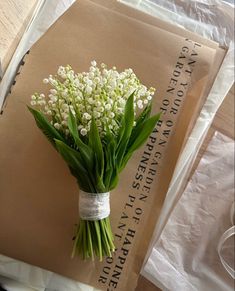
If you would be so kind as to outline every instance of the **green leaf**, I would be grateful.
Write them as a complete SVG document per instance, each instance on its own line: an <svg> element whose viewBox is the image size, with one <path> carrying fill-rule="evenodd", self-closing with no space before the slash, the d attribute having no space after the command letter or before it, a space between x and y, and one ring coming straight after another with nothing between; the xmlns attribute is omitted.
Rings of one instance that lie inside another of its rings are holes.
<svg viewBox="0 0 235 291"><path fill-rule="evenodd" d="M146 120L145 120L140 129L138 134L135 139L128 147L128 152L132 152L136 150L141 146L144 144L148 137L152 132L156 124L159 120L161 116L161 113L158 113L158 114L151 117Z"/></svg>
<svg viewBox="0 0 235 291"><path fill-rule="evenodd" d="M120 167L122 163L123 156L124 156L127 145L133 128L134 120L134 93L136 92L133 92L129 97L126 103L125 110L120 129L119 137L118 138L120 139L118 144L117 153L117 163L118 167Z"/></svg>
<svg viewBox="0 0 235 291"><path fill-rule="evenodd" d="M105 147L103 148L104 152L104 161L105 159L104 165L105 165L103 178L103 182L106 189L108 190L108 187L111 176L112 170L112 168L110 156L110 152L108 147Z"/></svg>
<svg viewBox="0 0 235 291"><path fill-rule="evenodd" d="M82 143L82 142L79 137L77 125L76 119L74 115L72 113L70 109L69 113L68 120L68 127L71 134L74 139L74 142L75 140L76 144L78 144Z"/></svg>
<svg viewBox="0 0 235 291"><path fill-rule="evenodd" d="M117 148L116 138L110 131L107 127L107 133L105 137L105 142L103 147L104 151L105 161L104 180L104 184L107 190L109 191L111 178L114 170L117 165L116 160L116 146Z"/></svg>
<svg viewBox="0 0 235 291"><path fill-rule="evenodd" d="M132 144L135 139L136 139L139 134L139 133L142 129L143 123L149 118L151 111L152 107L152 103L150 103L142 112L138 117L136 120L136 124L132 131L129 141L129 144Z"/></svg>
<svg viewBox="0 0 235 291"><path fill-rule="evenodd" d="M84 162L89 170L90 171L92 172L93 170L94 160L94 156L92 151L90 147L83 142L80 138L78 132L76 119L70 110L68 120L68 127L71 134L78 148L81 153L82 159L83 157Z"/></svg>
<svg viewBox="0 0 235 291"><path fill-rule="evenodd" d="M76 179L80 189L86 192L91 192L91 193L95 192L95 187L94 187L92 182L88 177L88 175L84 176L84 174L78 169L74 169L70 167L69 168L71 173Z"/></svg>
<svg viewBox="0 0 235 291"><path fill-rule="evenodd" d="M96 161L98 168L98 173L101 179L103 178L104 168L104 156L103 149L99 133L96 123L94 119L92 119L91 124L89 136L89 145L93 151L95 154L96 152Z"/></svg>
<svg viewBox="0 0 235 291"><path fill-rule="evenodd" d="M119 170L116 166L113 171L110 183L110 190L114 190L112 189L116 188L117 185L119 180Z"/></svg>
<svg viewBox="0 0 235 291"><path fill-rule="evenodd" d="M145 108L141 113L136 120L136 124L135 128L137 128L139 125L140 124L142 123L149 118L151 111L152 107L152 103L150 103L150 104L145 107Z"/></svg>
<svg viewBox="0 0 235 291"><path fill-rule="evenodd" d="M95 155L95 179L96 189L98 193L102 193L105 192L105 186L103 182L103 178L100 174L100 166L98 160L96 152ZM93 174L94 176L94 173Z"/></svg>
<svg viewBox="0 0 235 291"><path fill-rule="evenodd" d="M134 139L133 137L128 145L126 153L121 166L121 170L123 169L132 155L134 151L141 147L146 141L149 136L152 132L156 124L159 120L161 116L161 113L158 114L153 116L144 121L139 128L137 133Z"/></svg>
<svg viewBox="0 0 235 291"><path fill-rule="evenodd" d="M66 162L71 170L72 174L77 178L81 187L82 188L86 187L92 188L88 190L93 190L92 187L93 187L89 179L89 176L87 171L83 165L83 161L79 153L78 152L67 145L62 141L55 139L55 144L58 151Z"/></svg>
<svg viewBox="0 0 235 291"><path fill-rule="evenodd" d="M52 144L55 148L55 144L54 139L64 141L64 139L63 137L55 127L51 125L49 121L46 118L43 113L28 106L29 111L31 112L34 117L35 120L37 125L48 139Z"/></svg>

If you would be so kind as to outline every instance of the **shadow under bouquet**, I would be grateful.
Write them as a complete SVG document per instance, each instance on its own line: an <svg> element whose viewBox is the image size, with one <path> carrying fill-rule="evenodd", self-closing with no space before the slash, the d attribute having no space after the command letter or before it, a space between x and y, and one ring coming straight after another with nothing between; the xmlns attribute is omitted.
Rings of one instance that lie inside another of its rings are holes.
<svg viewBox="0 0 235 291"><path fill-rule="evenodd" d="M69 64L65 67L60 66L56 75L47 77L43 82L50 85L50 92L47 97L43 94L36 93L31 96L31 107L28 107L35 119L37 125L60 154L68 165L71 173L76 179L80 188L79 199L79 212L80 220L76 227L72 257L79 253L84 259L98 257L101 261L104 256L112 256L112 252L115 251L114 240L109 219L110 211L110 191L117 186L120 173L124 168L134 152L143 145L153 130L161 114L150 116L152 100L155 89L142 85L131 68L119 73L115 67L108 69L104 63L99 68L96 62L92 61L88 72L75 73Z"/></svg>

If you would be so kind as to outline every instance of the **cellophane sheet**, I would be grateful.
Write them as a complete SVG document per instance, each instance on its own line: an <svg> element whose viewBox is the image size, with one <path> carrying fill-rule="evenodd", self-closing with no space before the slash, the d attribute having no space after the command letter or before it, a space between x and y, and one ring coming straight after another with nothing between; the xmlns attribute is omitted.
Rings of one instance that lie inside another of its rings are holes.
<svg viewBox="0 0 235 291"><path fill-rule="evenodd" d="M145 266L145 276L158 286L164 290L179 291L177 290L192 291L197 290L232 291L234 287L234 282L232 278L225 270L220 260L217 248L221 237L225 231L231 227L230 210L234 200L234 141L220 133L216 132L210 143L189 183L173 211L159 239L152 249L151 254ZM234 269L234 237L231 237L223 250L226 262Z"/></svg>

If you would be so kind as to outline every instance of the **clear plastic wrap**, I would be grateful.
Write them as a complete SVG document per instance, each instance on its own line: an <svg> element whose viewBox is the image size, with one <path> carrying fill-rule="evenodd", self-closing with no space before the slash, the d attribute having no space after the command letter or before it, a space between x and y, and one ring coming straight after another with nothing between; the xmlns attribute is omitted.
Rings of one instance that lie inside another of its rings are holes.
<svg viewBox="0 0 235 291"><path fill-rule="evenodd" d="M230 235L232 230L231 225L230 210L234 200L234 141L227 137L217 132L210 143L193 176L176 206L173 211L159 239L155 245L147 262L144 269L146 277L156 284L166 290L176 291L181 290L187 291L198 290L202 291L211 290L217 291L224 290L233 291L233 280L221 263L222 260L229 266L233 268L234 248L234 235L226 242L223 238L227 235L226 231L230 228ZM219 246L219 253L216 251Z"/></svg>

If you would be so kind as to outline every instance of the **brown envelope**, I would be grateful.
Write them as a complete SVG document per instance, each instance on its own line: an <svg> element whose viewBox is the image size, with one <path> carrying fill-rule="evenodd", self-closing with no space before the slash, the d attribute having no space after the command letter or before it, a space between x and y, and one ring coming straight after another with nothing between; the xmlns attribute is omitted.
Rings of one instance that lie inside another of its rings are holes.
<svg viewBox="0 0 235 291"><path fill-rule="evenodd" d="M189 124L195 121L195 110L203 99L204 92L210 79L210 73L218 48L209 45L187 40L183 37L158 27L122 14L88 0L76 2L39 41L32 49L28 56L10 96L0 120L0 253L13 257L97 287L103 290L134 290L140 269L176 163ZM86 71L92 58L111 66L115 65L120 70L131 67L145 85L157 87L154 103L154 112L163 111L163 117L145 146L136 153L121 176L119 185L111 195L111 220L117 251L113 257L100 262L84 262L79 258L71 259L73 227L78 219L78 190L75 179L71 176L64 162L37 128L32 117L26 107L32 93L48 90L40 81L49 74L54 73L59 65L71 64L76 71Z"/></svg>

